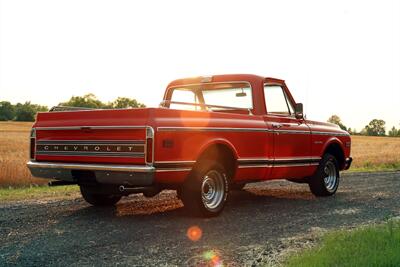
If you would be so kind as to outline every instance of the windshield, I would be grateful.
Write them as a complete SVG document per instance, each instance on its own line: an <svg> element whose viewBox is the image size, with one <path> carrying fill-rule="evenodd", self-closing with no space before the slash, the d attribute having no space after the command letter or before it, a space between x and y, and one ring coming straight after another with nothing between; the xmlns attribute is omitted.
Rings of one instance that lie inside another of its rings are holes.
<svg viewBox="0 0 400 267"><path fill-rule="evenodd" d="M253 108L252 101L252 92L250 84L246 82L228 82L226 83L212 83L193 85L180 86L173 89L170 100L170 108L174 109L197 110L222 111L231 110L248 110Z"/></svg>

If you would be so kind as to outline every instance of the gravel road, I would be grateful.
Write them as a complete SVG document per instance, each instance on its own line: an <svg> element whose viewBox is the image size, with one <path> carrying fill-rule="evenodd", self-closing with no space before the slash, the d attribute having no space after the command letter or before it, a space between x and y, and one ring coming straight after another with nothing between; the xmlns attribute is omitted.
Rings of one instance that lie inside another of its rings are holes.
<svg viewBox="0 0 400 267"><path fill-rule="evenodd" d="M25 266L108 266L112 265L149 266L211 266L216 263L232 266L276 265L285 251L308 246L324 231L374 222L379 222L390 216L400 216L400 172L374 173L344 174L337 194L332 197L316 199L310 192L307 185L280 181L266 182L247 185L244 191L232 193L223 212L219 217L210 219L191 218L184 214L181 202L177 199L174 191L166 191L151 199L147 199L141 195L134 195L124 199L114 208L96 208L85 203L78 195L64 199L50 199L0 203L0 266L16 265ZM187 235L188 229L194 226L191 238L200 238L193 242Z"/></svg>

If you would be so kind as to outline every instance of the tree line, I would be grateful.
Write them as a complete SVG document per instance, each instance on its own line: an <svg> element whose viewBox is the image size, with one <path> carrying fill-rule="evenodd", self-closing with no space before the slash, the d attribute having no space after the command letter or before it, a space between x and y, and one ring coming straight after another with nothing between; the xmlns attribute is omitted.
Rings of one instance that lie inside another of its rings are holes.
<svg viewBox="0 0 400 267"><path fill-rule="evenodd" d="M385 125L386 123L384 120L380 119L374 119L369 122L360 132L357 132L355 128L347 128L342 122L339 116L335 115L333 115L326 121L337 125L342 129L348 131L350 134L355 135L377 136L386 136L386 129ZM388 131L388 136L393 137L400 137L400 128L398 129L397 129L393 126L389 132Z"/></svg>
<svg viewBox="0 0 400 267"><path fill-rule="evenodd" d="M59 106L81 107L102 109L123 108L139 108L146 106L135 99L124 97L119 97L113 101L105 103L101 101L93 94L90 93L83 96L72 96L68 101L59 103ZM7 101L0 101L0 121L7 121L11 120L18 121L34 121L37 112L43 112L49 110L47 106L37 105L30 102L18 103L14 105ZM358 133L355 128L347 128L343 123L340 117L336 115L332 115L328 120L328 122L338 125L341 129L348 131L352 135L384 136L386 135L385 121L380 119L373 119ZM397 136L400 137L400 128L396 129L394 126L389 130L388 135L393 137Z"/></svg>
<svg viewBox="0 0 400 267"><path fill-rule="evenodd" d="M108 109L117 108L136 108L145 107L145 105L139 102L135 99L124 97L119 97L113 101L105 103L99 100L95 95L90 93L83 96L75 96L71 97L68 101L59 103L59 106L81 107L90 108ZM36 113L41 112L47 111L50 109L46 106L38 105L30 102L20 103L14 105L7 101L0 101L0 121L34 121L35 119Z"/></svg>

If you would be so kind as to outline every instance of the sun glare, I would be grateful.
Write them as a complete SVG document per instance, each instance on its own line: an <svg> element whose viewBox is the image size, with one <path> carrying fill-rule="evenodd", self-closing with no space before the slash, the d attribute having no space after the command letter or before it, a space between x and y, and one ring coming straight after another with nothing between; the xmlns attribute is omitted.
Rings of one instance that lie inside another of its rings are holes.
<svg viewBox="0 0 400 267"><path fill-rule="evenodd" d="M202 235L202 231L200 227L196 226L192 226L188 228L187 232L187 236L190 240L195 242L201 239Z"/></svg>

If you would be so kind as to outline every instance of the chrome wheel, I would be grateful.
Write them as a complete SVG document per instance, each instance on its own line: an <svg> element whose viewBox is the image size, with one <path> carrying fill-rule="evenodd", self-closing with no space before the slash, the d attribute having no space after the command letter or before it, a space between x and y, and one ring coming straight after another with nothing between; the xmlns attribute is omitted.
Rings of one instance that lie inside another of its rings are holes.
<svg viewBox="0 0 400 267"><path fill-rule="evenodd" d="M217 209L220 205L225 199L226 192L225 187L225 177L219 172L215 170L210 170L205 175L202 180L201 188L201 192L202 200L204 205L208 210L212 210Z"/></svg>
<svg viewBox="0 0 400 267"><path fill-rule="evenodd" d="M324 169L325 176L324 178L324 182L326 189L330 192L334 192L336 188L338 179L337 170L334 163L332 161L328 161L325 166Z"/></svg>

